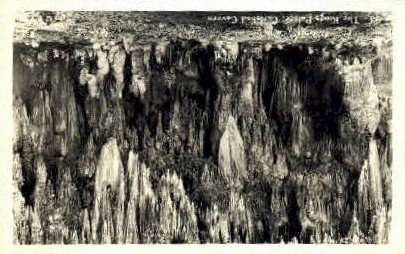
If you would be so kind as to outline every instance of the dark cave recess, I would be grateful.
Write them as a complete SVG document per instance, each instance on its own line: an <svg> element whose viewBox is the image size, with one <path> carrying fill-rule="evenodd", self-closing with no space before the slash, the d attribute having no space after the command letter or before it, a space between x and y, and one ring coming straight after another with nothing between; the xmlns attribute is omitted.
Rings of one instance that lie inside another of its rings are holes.
<svg viewBox="0 0 405 254"><path fill-rule="evenodd" d="M39 42L35 47L14 42L14 118L16 129L14 140L14 176L16 203L24 205L15 214L17 228L15 240L19 243L101 243L247 242L251 243L288 241L311 242L386 242L391 210L390 83L392 64L388 44L345 42L338 44L325 40L308 43L255 41L233 42L220 40L172 39L174 40L136 43L119 40L96 42ZM383 229L376 227L382 223Z"/></svg>

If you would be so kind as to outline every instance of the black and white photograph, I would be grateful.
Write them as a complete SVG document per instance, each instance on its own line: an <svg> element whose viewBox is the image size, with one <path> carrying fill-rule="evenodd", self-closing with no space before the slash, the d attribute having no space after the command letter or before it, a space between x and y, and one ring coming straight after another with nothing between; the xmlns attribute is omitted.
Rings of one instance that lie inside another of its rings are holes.
<svg viewBox="0 0 405 254"><path fill-rule="evenodd" d="M388 244L392 225L392 141L393 13L385 11L309 11L303 12L279 11L71 11L21 10L15 14L12 48L12 88L13 130L12 189L13 245L141 244Z"/></svg>

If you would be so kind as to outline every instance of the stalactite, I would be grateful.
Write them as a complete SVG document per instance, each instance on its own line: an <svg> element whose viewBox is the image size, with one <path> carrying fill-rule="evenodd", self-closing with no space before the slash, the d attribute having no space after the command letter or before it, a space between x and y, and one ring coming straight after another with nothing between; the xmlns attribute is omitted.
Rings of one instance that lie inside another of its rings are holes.
<svg viewBox="0 0 405 254"><path fill-rule="evenodd" d="M250 125L252 120L253 120L253 88L255 84L255 76L254 63L253 58L248 58L246 59L242 68L244 72L244 74L241 81L242 85L242 89L239 101L239 107L240 107L239 111L243 112L242 115L246 113L246 118L248 118L248 124Z"/></svg>
<svg viewBox="0 0 405 254"><path fill-rule="evenodd" d="M28 137L29 133L29 126L30 124L27 112L26 107L21 99L17 99L19 100L15 100L13 107L13 119L14 129L13 142L14 146L13 150L17 152L22 145L23 140Z"/></svg>
<svg viewBox="0 0 405 254"><path fill-rule="evenodd" d="M96 78L99 83L99 84L103 84L105 76L107 75L110 70L110 65L107 58L108 56L106 51L102 49L100 44L96 43L92 47L97 57L97 73Z"/></svg>
<svg viewBox="0 0 405 254"><path fill-rule="evenodd" d="M132 76L132 83L130 87L130 91L136 96L139 96L142 100L144 97L144 95L148 87L148 75L147 68L149 60L150 59L145 59L146 52L145 47L141 46L136 46L131 53L131 57L132 69L131 68Z"/></svg>
<svg viewBox="0 0 405 254"><path fill-rule="evenodd" d="M391 207L391 103L381 90L382 76L390 67L389 59L373 62L367 59L339 55L339 50L315 45L310 46L278 44L238 43L216 40L210 41L184 40L139 43L135 40L73 45L56 51L48 45L34 49L24 46L16 52L16 74L25 78L17 79L14 106L14 163L13 167L14 231L16 243L191 243L324 242L381 243L387 241ZM35 75L36 80L27 82L27 74Z"/></svg>
<svg viewBox="0 0 405 254"><path fill-rule="evenodd" d="M124 83L124 73L123 73L126 56L126 52L125 51L122 47L118 45L114 45L110 50L108 55L110 63L115 80L115 87L109 87L112 97L116 97L121 98L122 96L122 91L124 86L123 81Z"/></svg>
<svg viewBox="0 0 405 254"><path fill-rule="evenodd" d="M378 93L373 81L371 66L369 62L361 64L359 63L353 62L352 66L348 63L337 66L339 72L340 71L345 81L345 87L343 100L348 109L352 121L356 124L358 132L363 133L367 130L370 134L374 134L378 125L380 118L380 112L378 108Z"/></svg>

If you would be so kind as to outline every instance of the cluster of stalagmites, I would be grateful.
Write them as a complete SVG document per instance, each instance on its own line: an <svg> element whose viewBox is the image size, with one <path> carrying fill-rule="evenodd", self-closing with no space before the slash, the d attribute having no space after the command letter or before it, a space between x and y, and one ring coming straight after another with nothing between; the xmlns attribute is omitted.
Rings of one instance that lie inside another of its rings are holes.
<svg viewBox="0 0 405 254"><path fill-rule="evenodd" d="M390 220L391 198L390 102L373 81L388 79L389 59L376 57L372 59L346 55L333 46L280 45L218 42L179 41L142 44L125 41L122 43L99 43L91 45L47 45L34 49L16 45L14 69L14 223L15 242L20 244L59 243L156 243L305 242L361 242L378 243L387 241Z"/></svg>

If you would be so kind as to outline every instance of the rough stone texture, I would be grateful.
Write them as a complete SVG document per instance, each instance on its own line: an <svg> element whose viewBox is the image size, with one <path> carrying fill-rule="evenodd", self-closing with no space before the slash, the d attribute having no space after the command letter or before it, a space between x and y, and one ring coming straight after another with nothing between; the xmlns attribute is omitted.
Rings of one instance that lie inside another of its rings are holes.
<svg viewBox="0 0 405 254"><path fill-rule="evenodd" d="M353 121L359 132L363 132L367 131L371 134L374 134L380 121L380 116L378 92L376 87L374 84L370 61L364 64L360 64L357 59L352 65L348 64L343 64L342 67L338 66L338 71L342 72L343 77L345 84L345 90L343 99L348 111L349 117Z"/></svg>
<svg viewBox="0 0 405 254"><path fill-rule="evenodd" d="M14 192L15 242L21 244L58 243L224 243L238 242L367 243L387 242L390 221L391 199L391 110L389 74L391 70L390 22L364 21L368 17L384 18L385 14L359 14L360 23L331 26L317 23L301 27L287 18L294 14L271 14L283 18L284 25L248 23L230 28L222 22L207 22L207 14L183 15L176 13L140 13L28 12L18 15L14 46Z"/></svg>
<svg viewBox="0 0 405 254"><path fill-rule="evenodd" d="M241 180L245 177L246 172L246 164L245 160L244 147L242 138L239 133L238 128L234 119L232 116L229 116L225 130L221 137L219 148L219 153L218 157L219 165L218 164L219 170L218 174L225 179L231 184L238 185Z"/></svg>

